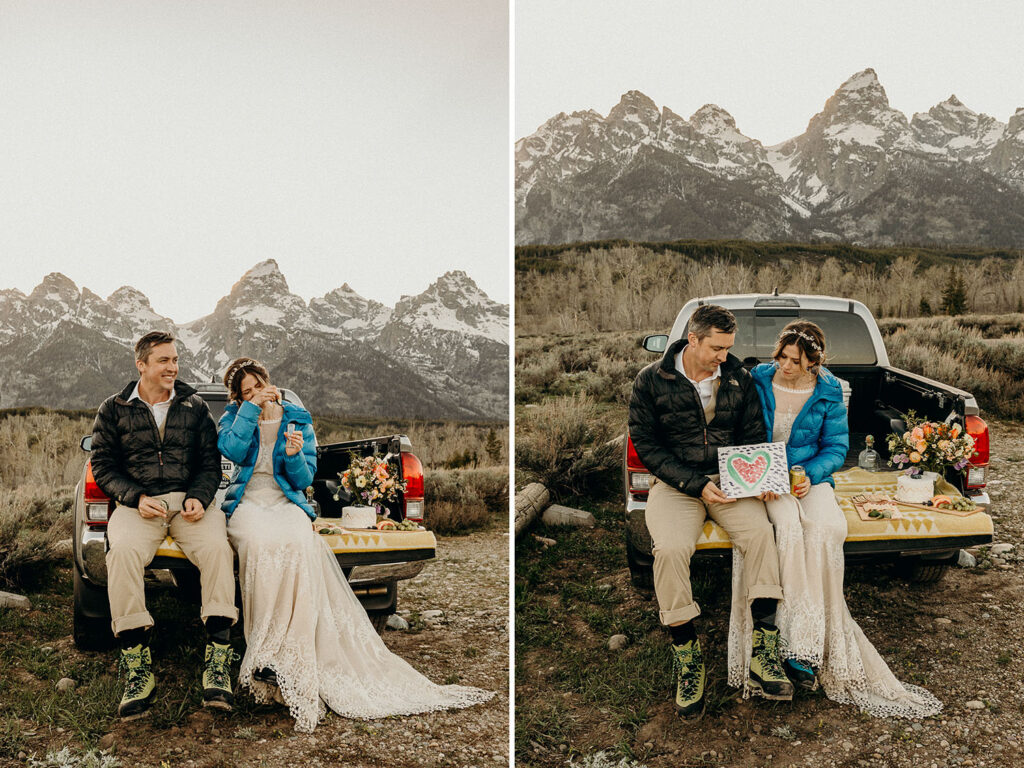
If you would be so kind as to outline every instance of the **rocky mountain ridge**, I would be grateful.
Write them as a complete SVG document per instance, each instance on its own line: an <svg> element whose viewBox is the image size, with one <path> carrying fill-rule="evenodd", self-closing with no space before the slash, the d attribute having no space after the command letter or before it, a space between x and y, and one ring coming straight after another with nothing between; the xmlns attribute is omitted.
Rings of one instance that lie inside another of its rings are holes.
<svg viewBox="0 0 1024 768"><path fill-rule="evenodd" d="M770 147L742 133L730 113L715 104L704 105L687 120L635 90L627 92L605 118L593 110L556 115L516 144L516 240L518 244L567 242L620 237L648 240L691 238L806 239L848 241L866 245L920 244L1024 246L1024 107L1004 122L969 109L955 95L910 119L891 106L874 70L865 69L844 82L799 136Z"/></svg>
<svg viewBox="0 0 1024 768"><path fill-rule="evenodd" d="M104 299L59 273L51 273L28 295L16 290L0 290L0 407L43 405L51 407L92 408L136 374L129 349L143 333L156 329L170 330L178 337L182 380L219 380L229 361L243 354L262 359L276 380L298 392L312 410L362 416L444 418L507 418L508 382L509 307L492 300L463 271L447 272L418 296L405 296L392 308L363 297L346 284L308 302L291 292L275 260L266 260L247 271L209 315L180 326L156 313L144 293L125 285Z"/></svg>

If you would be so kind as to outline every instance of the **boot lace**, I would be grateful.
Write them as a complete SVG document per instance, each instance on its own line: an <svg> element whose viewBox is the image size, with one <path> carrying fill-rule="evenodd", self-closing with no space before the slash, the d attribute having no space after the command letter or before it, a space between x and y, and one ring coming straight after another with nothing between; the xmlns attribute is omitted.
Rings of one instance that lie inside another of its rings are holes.
<svg viewBox="0 0 1024 768"><path fill-rule="evenodd" d="M756 630L753 653L758 656L763 670L769 675L777 679L781 678L786 679L779 657L779 641L780 635L778 631Z"/></svg>
<svg viewBox="0 0 1024 768"><path fill-rule="evenodd" d="M214 686L223 689L230 689L230 666L232 662L238 660L239 656L228 646L220 647L212 643L206 665L210 679Z"/></svg>
<svg viewBox="0 0 1024 768"><path fill-rule="evenodd" d="M126 678L124 697L130 699L135 698L140 695L145 687L148 677L149 667L142 652L138 654L122 654L118 664L118 670L120 675Z"/></svg>
<svg viewBox="0 0 1024 768"><path fill-rule="evenodd" d="M673 647L673 670L677 677L677 692L681 694L684 700L693 699L697 694L700 681L700 670L703 664L703 656L699 644L692 641L689 646L683 648Z"/></svg>

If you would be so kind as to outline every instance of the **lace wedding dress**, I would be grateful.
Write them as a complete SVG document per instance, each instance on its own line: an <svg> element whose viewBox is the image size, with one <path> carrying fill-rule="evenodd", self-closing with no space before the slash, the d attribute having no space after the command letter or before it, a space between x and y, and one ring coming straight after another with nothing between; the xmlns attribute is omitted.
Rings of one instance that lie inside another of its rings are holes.
<svg viewBox="0 0 1024 768"><path fill-rule="evenodd" d="M365 719L466 707L488 700L494 693L461 685L436 685L386 648L349 585L327 543L313 531L306 513L286 498L272 475L272 451L280 424L279 420L261 422L259 455L253 475L240 502L229 520L228 535L238 554L246 647L239 674L239 685L250 689L258 703L274 699L277 688L295 720L295 731L311 733L328 708L342 716ZM268 666L276 673L278 687L254 679L252 673Z"/></svg>
<svg viewBox="0 0 1024 768"><path fill-rule="evenodd" d="M850 614L843 592L845 560L842 546L847 533L846 520L830 485L816 484L802 500L789 495L765 504L775 529L784 599L779 603L776 618L782 640L782 657L810 661L818 670L818 678L827 698L838 703L857 705L863 712L878 717L922 718L938 713L943 705L934 695L920 687L899 682ZM733 547L732 598L728 652L728 684L744 688L744 699L751 694L747 684L751 655L752 621L742 582L743 556ZM777 406L772 440L786 443L797 415L813 390L789 390L776 384L774 388Z"/></svg>

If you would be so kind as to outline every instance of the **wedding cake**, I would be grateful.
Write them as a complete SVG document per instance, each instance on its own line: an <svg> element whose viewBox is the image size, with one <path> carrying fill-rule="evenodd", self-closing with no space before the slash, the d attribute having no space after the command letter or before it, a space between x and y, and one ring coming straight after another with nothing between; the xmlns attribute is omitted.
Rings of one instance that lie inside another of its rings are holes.
<svg viewBox="0 0 1024 768"><path fill-rule="evenodd" d="M896 500L914 504L923 504L932 498L934 487L934 482L921 476L915 477L908 475L900 475L897 480Z"/></svg>
<svg viewBox="0 0 1024 768"><path fill-rule="evenodd" d="M341 526L347 528L360 529L375 528L377 516L375 507L367 506L345 506L342 511Z"/></svg>

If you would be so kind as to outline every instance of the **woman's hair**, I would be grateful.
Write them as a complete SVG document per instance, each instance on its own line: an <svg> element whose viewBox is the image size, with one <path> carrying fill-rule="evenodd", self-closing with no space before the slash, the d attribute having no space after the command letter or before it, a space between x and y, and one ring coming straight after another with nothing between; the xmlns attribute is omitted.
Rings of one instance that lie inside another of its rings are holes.
<svg viewBox="0 0 1024 768"><path fill-rule="evenodd" d="M233 361L226 370L223 381L228 390L230 399L239 404L243 399L241 392L242 382L247 374L251 374L263 385L269 384L269 374L265 366L255 359L243 357Z"/></svg>
<svg viewBox="0 0 1024 768"><path fill-rule="evenodd" d="M802 320L795 320L786 325L781 332L772 355L772 359L777 360L781 355L784 348L795 344L807 359L810 364L809 370L815 374L818 368L824 364L826 360L824 333L818 325L810 321Z"/></svg>

